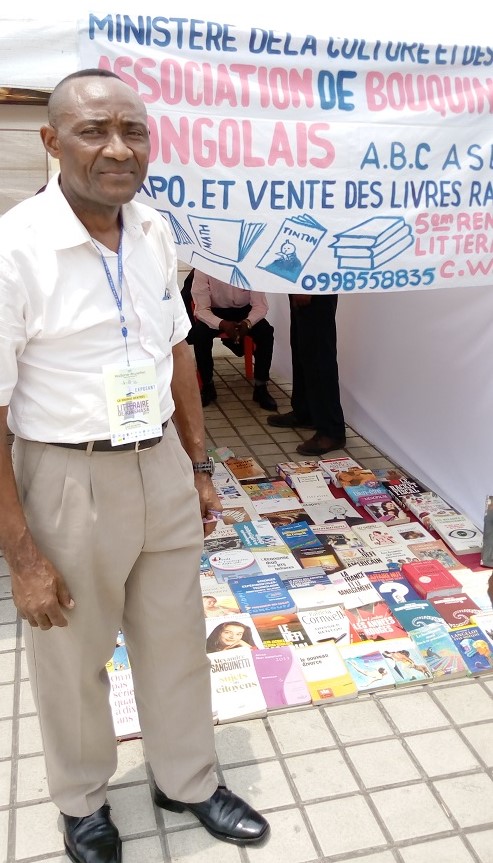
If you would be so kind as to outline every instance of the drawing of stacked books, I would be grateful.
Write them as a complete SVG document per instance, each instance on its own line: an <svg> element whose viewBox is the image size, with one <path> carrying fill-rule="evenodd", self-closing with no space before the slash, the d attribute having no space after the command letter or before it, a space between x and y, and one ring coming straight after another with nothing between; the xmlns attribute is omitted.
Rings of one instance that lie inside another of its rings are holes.
<svg viewBox="0 0 493 863"><path fill-rule="evenodd" d="M397 216L388 217L378 216L369 219L353 227L334 235L335 241L332 245L339 269L373 270L379 268L384 264L393 259L410 246L414 240L410 226L406 223L403 217Z"/></svg>

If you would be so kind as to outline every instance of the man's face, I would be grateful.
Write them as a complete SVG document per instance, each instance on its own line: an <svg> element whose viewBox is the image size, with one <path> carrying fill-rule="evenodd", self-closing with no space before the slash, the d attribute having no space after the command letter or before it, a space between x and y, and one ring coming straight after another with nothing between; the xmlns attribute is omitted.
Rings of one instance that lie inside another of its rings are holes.
<svg viewBox="0 0 493 863"><path fill-rule="evenodd" d="M60 162L63 193L74 208L98 212L101 208L118 206L131 200L146 177L150 147L146 112L142 102L132 89L116 78L88 77L67 82L52 126L44 127L41 134L46 148Z"/></svg>

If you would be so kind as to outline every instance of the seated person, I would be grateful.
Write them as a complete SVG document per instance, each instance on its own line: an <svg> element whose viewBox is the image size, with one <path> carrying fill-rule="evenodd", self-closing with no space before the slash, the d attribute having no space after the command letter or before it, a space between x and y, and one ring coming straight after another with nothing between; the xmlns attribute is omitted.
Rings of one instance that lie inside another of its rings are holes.
<svg viewBox="0 0 493 863"><path fill-rule="evenodd" d="M193 344L193 327L195 323L195 317L194 319L192 296L191 291L195 269L191 269L184 280L183 287L181 291L181 295L188 315L190 320L191 328L186 338L188 344Z"/></svg>
<svg viewBox="0 0 493 863"><path fill-rule="evenodd" d="M254 342L254 381L253 400L266 410L277 410L277 403L267 390L273 351L274 329L265 318L268 308L265 293L245 291L207 275L195 269L192 286L195 321L192 334L196 363L202 382L201 398L203 407L218 397L213 381L213 367L212 348L214 338L223 333L228 337L223 341L238 357L243 355L243 340L246 334L251 335Z"/></svg>

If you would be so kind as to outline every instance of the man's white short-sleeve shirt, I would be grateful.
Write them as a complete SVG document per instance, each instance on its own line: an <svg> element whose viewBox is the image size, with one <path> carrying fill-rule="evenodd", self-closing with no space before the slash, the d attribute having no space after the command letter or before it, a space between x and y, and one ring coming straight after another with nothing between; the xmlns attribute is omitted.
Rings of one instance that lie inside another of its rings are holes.
<svg viewBox="0 0 493 863"><path fill-rule="evenodd" d="M119 313L98 248L63 196L56 175L42 193L16 206L0 220L0 404L9 406L9 427L15 434L30 440L74 443L109 438L109 426L102 372L103 364L126 362L126 350ZM153 358L156 368L162 422L169 419L175 409L170 389L173 368L172 347L186 337L190 326L177 284L177 259L170 229L160 213L145 205L132 202L122 206L123 231L122 250L123 270L122 301L130 362ZM118 290L117 254L103 249L114 283Z"/></svg>

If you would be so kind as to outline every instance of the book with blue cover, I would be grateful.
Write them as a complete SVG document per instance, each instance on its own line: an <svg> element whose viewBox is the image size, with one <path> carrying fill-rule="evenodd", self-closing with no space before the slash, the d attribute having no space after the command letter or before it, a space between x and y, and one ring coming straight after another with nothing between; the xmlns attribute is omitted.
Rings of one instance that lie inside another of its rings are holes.
<svg viewBox="0 0 493 863"><path fill-rule="evenodd" d="M407 633L412 634L415 630L430 624L438 622L443 623L443 619L439 613L429 601L425 599L419 599L399 604L393 605L393 612L396 618L405 629Z"/></svg>
<svg viewBox="0 0 493 863"><path fill-rule="evenodd" d="M277 527L276 530L283 542L290 549L323 548L323 544L317 537L306 521L302 521L289 525L281 526Z"/></svg>
<svg viewBox="0 0 493 863"><path fill-rule="evenodd" d="M273 614L279 612L290 612L295 610L295 604L293 600L279 575L275 573L261 574L248 577L232 577L228 579L228 584L239 605L242 612L250 613L252 616L257 615Z"/></svg>
<svg viewBox="0 0 493 863"><path fill-rule="evenodd" d="M243 547L252 549L273 547L281 545L280 537L268 519L254 519L253 520L234 524L233 527L239 538Z"/></svg>
<svg viewBox="0 0 493 863"><path fill-rule="evenodd" d="M445 623L441 621L422 626L414 630L410 634L435 679L450 678L465 676L468 672L467 665L451 637L451 633Z"/></svg>
<svg viewBox="0 0 493 863"><path fill-rule="evenodd" d="M470 625L456 628L450 631L450 636L465 662L470 675L475 675L493 669L493 649L492 645L478 626Z"/></svg>

